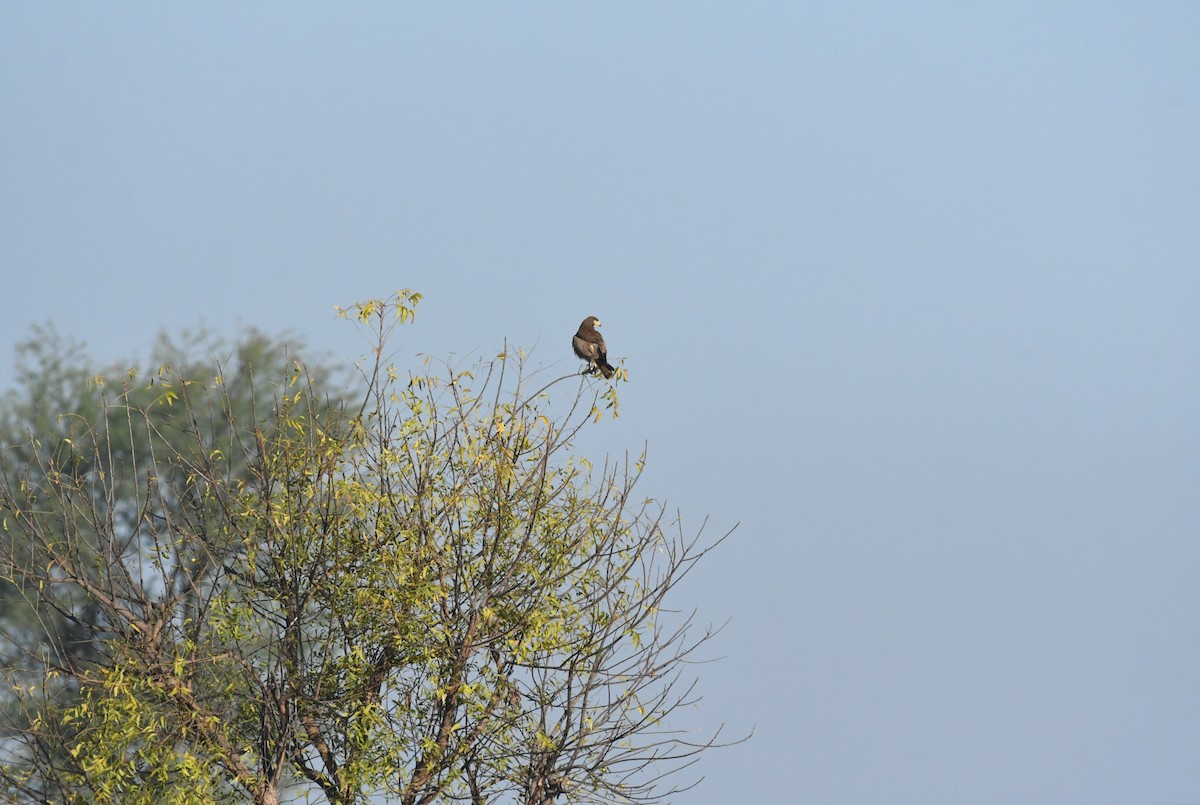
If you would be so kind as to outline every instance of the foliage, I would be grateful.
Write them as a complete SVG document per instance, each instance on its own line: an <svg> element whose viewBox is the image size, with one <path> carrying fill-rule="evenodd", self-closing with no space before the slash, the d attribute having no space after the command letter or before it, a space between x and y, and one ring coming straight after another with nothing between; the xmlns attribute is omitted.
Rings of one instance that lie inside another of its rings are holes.
<svg viewBox="0 0 1200 805"><path fill-rule="evenodd" d="M361 368L365 390L356 405L328 403L325 380L296 364L265 415L255 406L246 425L222 382L205 384L168 369L151 386L96 384L99 417L64 436L55 450L36 439L3 455L0 502L7 538L0 568L36 611L53 611L106 650L77 663L53 653L9 673L13 701L33 715L4 774L10 796L30 800L277 802L288 785L301 783L330 803L361 802L372 795L409 805L443 801L549 803L564 795L571 801L653 801L680 789L666 778L712 744L715 736L693 739L669 725L667 716L695 700L685 663L712 633L693 634L689 618L664 614L665 595L709 548L664 526L662 506L633 495L643 460L594 466L573 448L578 433L617 407L615 386L598 393L586 377L564 398L573 375L537 385L522 354L504 353L480 368L403 375L381 357L396 324L411 320L420 295L405 291L340 312L374 333L375 358ZM158 419L164 407L185 412L184 441L169 437ZM65 699L43 694L68 678L82 694ZM66 757L44 746L66 739ZM129 449L129 460L106 459L116 449ZM79 616L82 601L96 609L90 619ZM221 411L221 428L200 415Z"/></svg>

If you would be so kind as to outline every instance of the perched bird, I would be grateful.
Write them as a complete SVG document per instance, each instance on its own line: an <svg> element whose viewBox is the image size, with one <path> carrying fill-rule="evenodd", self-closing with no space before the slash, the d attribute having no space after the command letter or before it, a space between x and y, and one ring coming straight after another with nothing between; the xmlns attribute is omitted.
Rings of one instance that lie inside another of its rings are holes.
<svg viewBox="0 0 1200 805"><path fill-rule="evenodd" d="M607 361L607 349L604 339L596 329L602 323L594 316L590 316L584 319L572 340L573 351L581 359L589 362L588 372L599 371L605 379L610 379L615 373L615 369Z"/></svg>

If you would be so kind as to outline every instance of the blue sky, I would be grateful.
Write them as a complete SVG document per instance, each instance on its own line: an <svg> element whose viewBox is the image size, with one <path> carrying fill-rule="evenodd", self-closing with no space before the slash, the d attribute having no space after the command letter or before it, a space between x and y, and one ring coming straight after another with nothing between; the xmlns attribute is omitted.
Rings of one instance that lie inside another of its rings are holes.
<svg viewBox="0 0 1200 805"><path fill-rule="evenodd" d="M44 320L87 342L97 361L141 360L160 329L257 327L294 333L332 356L356 357L363 345L332 308L409 286L427 295L416 326L403 331L404 349L467 359L494 354L505 341L533 348L534 363L572 369L568 340L583 315L600 315L612 354L627 360L620 419L590 437L613 454L650 445L644 493L668 499L690 525L740 529L676 600L709 621L731 620L715 649L725 659L699 669L706 698L698 719L757 736L702 762L707 781L677 802L790 801L805 803L1195 803L1200 784L1200 323L1200 8L1191 3L663 4L221 4L149 6L8 4L0 17L0 259L8 308L0 324L0 387L12 382L12 345Z"/></svg>

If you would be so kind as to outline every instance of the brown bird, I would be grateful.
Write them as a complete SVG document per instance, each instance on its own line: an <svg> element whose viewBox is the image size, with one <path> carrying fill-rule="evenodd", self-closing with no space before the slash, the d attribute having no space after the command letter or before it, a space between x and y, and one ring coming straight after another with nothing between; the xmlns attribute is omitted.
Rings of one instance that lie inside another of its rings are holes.
<svg viewBox="0 0 1200 805"><path fill-rule="evenodd" d="M615 369L607 361L607 349L604 339L596 329L602 323L594 316L590 316L584 319L572 340L573 351L581 359L589 362L589 367L584 373L599 371L605 379L610 379L615 373Z"/></svg>

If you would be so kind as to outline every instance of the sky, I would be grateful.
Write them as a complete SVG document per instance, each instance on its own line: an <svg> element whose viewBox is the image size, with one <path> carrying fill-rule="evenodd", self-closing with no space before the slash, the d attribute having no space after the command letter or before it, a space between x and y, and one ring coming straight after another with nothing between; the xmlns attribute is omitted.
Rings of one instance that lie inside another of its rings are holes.
<svg viewBox="0 0 1200 805"><path fill-rule="evenodd" d="M143 363L158 333L204 326L222 336L248 325L298 338L338 360L356 358L365 345L333 308L411 287L425 294L416 323L399 334L401 355L488 359L507 344L529 348L535 366L574 371L568 340L584 315L599 315L612 357L626 361L620 417L593 430L588 447L618 456L648 446L643 492L678 510L687 529L737 530L679 590L675 604L725 628L698 672L704 699L694 721L753 739L703 758L703 784L673 801L945 805L1195 803L1200 795L1200 5L1192 2L514 4L6 4L0 14L0 266L7 312L0 320L0 390L13 383L14 346L41 321L85 342L97 362Z"/></svg>

